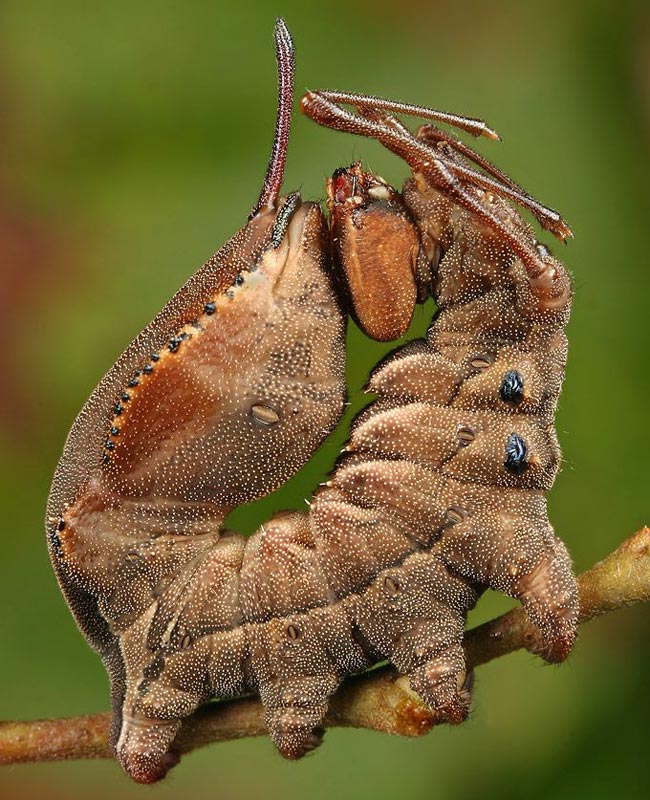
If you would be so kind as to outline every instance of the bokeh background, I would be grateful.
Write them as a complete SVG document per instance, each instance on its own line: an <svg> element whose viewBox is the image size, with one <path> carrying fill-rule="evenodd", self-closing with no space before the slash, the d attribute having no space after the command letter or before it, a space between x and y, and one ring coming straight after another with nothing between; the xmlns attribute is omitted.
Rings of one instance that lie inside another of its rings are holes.
<svg viewBox="0 0 650 800"><path fill-rule="evenodd" d="M551 518L583 570L650 519L648 499L649 390L648 129L650 122L650 31L647 2L614 2L383 2L322 2L108 2L4 0L0 14L0 326L0 475L2 538L0 569L0 719L86 714L108 707L104 668L81 638L61 598L46 556L42 519L49 483L68 428L87 395L118 354L184 280L241 224L256 197L269 150L275 109L274 18L283 14L296 40L298 92L308 86L366 91L487 118L505 140L478 147L541 199L562 210L577 236L562 254L575 277L575 308L570 327L570 360L557 423L566 463L550 496ZM150 797L300 798L567 798L646 797L650 715L649 608L635 607L586 626L569 664L551 669L522 652L479 669L473 715L461 728L436 730L421 740L399 740L364 731L329 731L322 749L299 764L282 762L266 739L221 744L186 757L165 783L148 790L131 784L112 762L24 765L0 770L1 798ZM406 168L374 143L326 131L298 116L295 121L285 186L322 199L326 174L358 157L399 186ZM319 451L312 465L272 498L234 514L233 525L248 533L276 508L300 506L331 465L346 432L344 427ZM384 348L350 331L349 378L354 410L360 407L357 391ZM504 599L489 595L472 617L476 623L508 607ZM413 331L423 332L432 309L418 309Z"/></svg>

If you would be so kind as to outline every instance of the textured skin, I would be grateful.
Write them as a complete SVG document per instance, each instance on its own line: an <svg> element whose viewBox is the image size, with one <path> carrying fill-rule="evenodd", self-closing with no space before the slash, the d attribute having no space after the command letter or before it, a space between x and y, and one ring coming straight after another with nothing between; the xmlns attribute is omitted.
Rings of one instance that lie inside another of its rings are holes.
<svg viewBox="0 0 650 800"><path fill-rule="evenodd" d="M425 253L438 311L425 338L399 349L374 370L368 388L379 396L356 420L346 450L327 484L316 492L309 512L278 514L248 540L220 528L230 508L271 491L301 466L336 421L342 409L343 317L328 277L326 227L317 206L301 205L278 249L270 245L275 212L257 216L200 271L123 356L94 393L70 433L48 504L50 553L62 587L82 630L104 659L112 681L115 751L123 767L139 782L155 782L177 761L172 745L183 718L208 698L260 693L270 734L282 755L296 759L319 744L328 700L344 676L388 658L430 706L451 722L461 722L468 712L469 695L462 640L466 614L487 586L521 600L541 634L532 647L550 662L563 659L571 648L577 624L577 590L568 554L548 523L545 494L552 484L561 458L552 423L564 370L571 289L565 269L540 246L541 272L533 281L500 236L416 176L406 183L397 214L411 225L422 248L415 256L400 249L378 255L388 275L405 275L408 297L389 324L396 330L408 322L425 272L415 266ZM345 252L365 253L353 297L362 297L363 275L373 275L373 248L361 240L367 231L376 241L375 208L366 209L374 224L349 229ZM474 195L526 242L535 244L531 232L510 205L478 189ZM354 304L360 323L376 324L372 303ZM147 362L154 369L131 388L128 381ZM341 281L351 267L342 251Z"/></svg>
<svg viewBox="0 0 650 800"><path fill-rule="evenodd" d="M244 541L219 530L231 508L271 492L301 467L340 418L344 401L344 320L327 271L327 227L319 206L307 202L295 211L279 246L274 246L274 227L285 201L279 201L279 211L262 211L209 260L130 346L99 385L73 425L56 472L48 504L48 541L58 580L82 631L104 660L111 679L114 720L113 736L121 763L135 779L147 782L161 778L172 762L167 752L183 716L213 694L232 696L242 693L251 681L239 630L226 636L225 666L206 654L216 645L207 634L236 627L243 621L237 589Z"/></svg>

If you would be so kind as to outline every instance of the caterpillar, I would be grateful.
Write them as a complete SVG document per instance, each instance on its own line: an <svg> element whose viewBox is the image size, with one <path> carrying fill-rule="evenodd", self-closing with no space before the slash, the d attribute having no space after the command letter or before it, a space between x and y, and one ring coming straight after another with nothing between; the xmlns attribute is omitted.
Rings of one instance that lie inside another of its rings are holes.
<svg viewBox="0 0 650 800"><path fill-rule="evenodd" d="M565 659L576 637L578 591L569 555L549 523L545 501L561 457L552 422L565 369L571 288L568 272L535 237L513 204L529 210L544 228L564 240L571 232L558 214L540 204L498 169L435 123L445 123L474 135L497 136L481 121L363 95L324 91L306 93L301 112L328 128L376 139L407 162L412 172L401 193L358 163L336 171L327 183L328 221L318 203L303 201L297 192L280 197L291 120L294 60L292 37L281 19L275 29L279 97L275 139L261 194L245 225L185 284L119 358L92 394L71 428L53 481L46 518L48 549L62 591L81 631L104 662L111 681L112 740L118 762L135 781L159 781L179 759L173 744L183 719L209 698L260 694L271 738L283 756L296 759L320 744L328 699L345 677L387 658L441 717L457 724L469 713L471 679L461 647L466 615L488 587L520 600L540 634L529 648L551 663ZM390 341L405 333L416 306L431 295L438 307L425 338L400 347L373 370L367 387L376 397L354 421L347 446L306 512L278 513L248 539L223 528L231 509L274 491L303 465L335 426L344 408L345 329L348 313L372 338ZM414 135L396 115L428 119Z"/></svg>

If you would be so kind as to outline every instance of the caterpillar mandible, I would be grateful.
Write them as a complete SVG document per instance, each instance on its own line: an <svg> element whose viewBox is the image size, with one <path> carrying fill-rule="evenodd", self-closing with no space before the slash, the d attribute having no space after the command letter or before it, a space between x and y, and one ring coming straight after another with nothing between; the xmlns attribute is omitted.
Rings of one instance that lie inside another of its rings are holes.
<svg viewBox="0 0 650 800"><path fill-rule="evenodd" d="M258 692L264 704L269 732L282 756L296 759L320 744L328 699L345 676L388 658L426 702L453 723L468 715L470 682L461 645L466 614L488 586L520 600L540 632L531 648L549 662L565 659L575 638L578 608L577 587L567 550L555 536L546 515L546 493L554 481L560 453L552 422L566 362L571 287L567 271L533 235L510 201L530 210L544 228L565 239L571 232L557 213L541 205L489 162L433 123L444 122L474 135L496 136L483 122L414 106L342 92L308 92L300 102L303 114L333 129L376 138L408 163L412 172L401 193L357 164L336 171L327 184L329 223L317 203L305 202L295 193L280 197L291 120L294 62L290 33L280 19L275 28L279 94L275 141L261 194L246 223L179 291L119 358L90 397L72 427L54 478L47 511L47 546L61 589L82 632L103 660L111 679L112 740L120 765L138 782L158 781L179 760L173 745L182 721L207 699ZM394 340L406 330L416 305L432 295L438 307L426 337L397 350L372 372L368 388L378 396L355 420L346 450L306 511L277 514L248 540L222 527L232 508L273 491L304 464L340 418L344 403L344 332L348 312L375 339ZM429 119L414 136L394 114Z"/></svg>

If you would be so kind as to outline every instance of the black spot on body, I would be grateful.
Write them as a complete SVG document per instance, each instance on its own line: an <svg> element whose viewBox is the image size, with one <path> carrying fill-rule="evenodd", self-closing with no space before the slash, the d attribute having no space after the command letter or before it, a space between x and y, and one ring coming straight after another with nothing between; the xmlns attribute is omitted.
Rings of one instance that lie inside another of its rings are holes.
<svg viewBox="0 0 650 800"><path fill-rule="evenodd" d="M153 371L153 366L149 364L147 365L145 365L143 369L143 372L148 375L152 373Z"/></svg>
<svg viewBox="0 0 650 800"><path fill-rule="evenodd" d="M529 463L526 459L527 453L527 447L525 442L522 437L513 432L508 438L505 449L506 458L504 464L505 468L512 473L516 475L522 474L529 468Z"/></svg>
<svg viewBox="0 0 650 800"><path fill-rule="evenodd" d="M204 309L205 314L210 315L214 314L216 310L216 304L213 302L209 302L205 304Z"/></svg>
<svg viewBox="0 0 650 800"><path fill-rule="evenodd" d="M519 372L513 370L507 372L503 377L499 392L501 399L505 402L516 405L522 402L524 398L523 394L524 384L523 378Z"/></svg>
<svg viewBox="0 0 650 800"><path fill-rule="evenodd" d="M123 411L123 406L118 401L114 407L114 414L117 416L121 415Z"/></svg>
<svg viewBox="0 0 650 800"><path fill-rule="evenodd" d="M151 360L155 362L156 362L160 359L160 355L156 353L152 353L151 356Z"/></svg>

